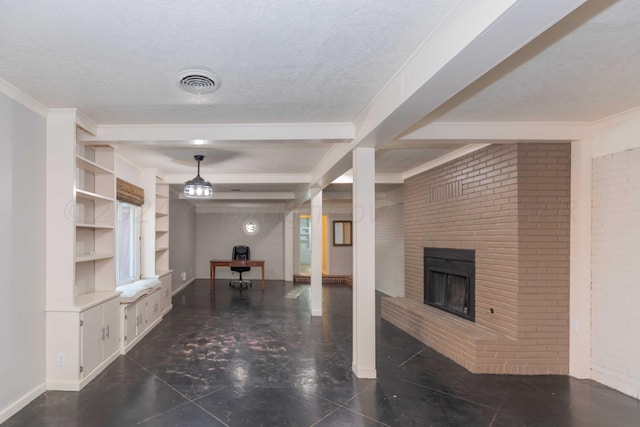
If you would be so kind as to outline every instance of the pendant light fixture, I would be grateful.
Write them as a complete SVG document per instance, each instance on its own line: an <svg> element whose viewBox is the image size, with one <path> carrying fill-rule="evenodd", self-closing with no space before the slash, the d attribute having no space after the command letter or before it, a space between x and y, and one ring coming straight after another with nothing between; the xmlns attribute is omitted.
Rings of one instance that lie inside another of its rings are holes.
<svg viewBox="0 0 640 427"><path fill-rule="evenodd" d="M205 199L212 198L213 194L213 191L211 183L204 180L200 175L200 162L204 159L204 155L195 155L194 158L197 162L197 176L191 180L185 182L184 189L184 194L186 198Z"/></svg>

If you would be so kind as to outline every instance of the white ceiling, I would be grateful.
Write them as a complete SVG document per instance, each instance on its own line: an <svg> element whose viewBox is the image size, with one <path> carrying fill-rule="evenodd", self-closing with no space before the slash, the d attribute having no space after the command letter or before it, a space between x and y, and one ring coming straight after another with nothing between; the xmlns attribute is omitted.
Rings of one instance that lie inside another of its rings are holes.
<svg viewBox="0 0 640 427"><path fill-rule="evenodd" d="M117 144L119 153L141 167L157 168L169 182L178 183L195 175L194 153L206 155L201 174L234 201L247 194L247 199L302 200L313 186L326 185L349 168L349 152L356 147L377 146L376 171L379 183L399 183L411 172L465 149L468 144L503 138L499 128L507 122L588 123L640 106L640 0L580 0L512 0L480 2L476 0L366 0L302 2L294 0L251 1L247 0L198 0L139 2L83 0L7 0L0 2L0 88L10 87L48 108L77 108L89 124L91 135L85 139ZM219 75L221 86L213 94L197 96L182 92L175 83L178 72L199 67ZM454 122L490 122L489 134L426 138L429 129ZM551 133L545 139L567 140L565 133ZM532 139L525 130L508 140Z"/></svg>

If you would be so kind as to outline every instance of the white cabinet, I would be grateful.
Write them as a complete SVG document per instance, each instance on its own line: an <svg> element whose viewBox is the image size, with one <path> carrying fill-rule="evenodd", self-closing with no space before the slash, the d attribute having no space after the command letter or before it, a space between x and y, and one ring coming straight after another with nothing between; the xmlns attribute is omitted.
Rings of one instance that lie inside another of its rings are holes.
<svg viewBox="0 0 640 427"><path fill-rule="evenodd" d="M172 273L171 271L160 277L161 285L160 308L162 317L172 309Z"/></svg>
<svg viewBox="0 0 640 427"><path fill-rule="evenodd" d="M102 363L118 353L119 333L119 320L118 315L119 303L118 299L113 299L105 303L91 308L80 313L81 321L81 377L83 378L90 375Z"/></svg>
<svg viewBox="0 0 640 427"><path fill-rule="evenodd" d="M106 366L118 357L119 333L119 297L111 293L94 293L91 297L94 301L81 307L76 307L64 310L47 310L47 352L49 356L47 360L47 388L53 390L64 390L77 391L98 375ZM87 302L90 297L86 296L79 301Z"/></svg>
<svg viewBox="0 0 640 427"><path fill-rule="evenodd" d="M162 287L157 287L147 294L133 302L120 304L121 326L121 334L124 336L120 346L120 353L125 354L134 346L155 326L162 320L161 310L162 292Z"/></svg>

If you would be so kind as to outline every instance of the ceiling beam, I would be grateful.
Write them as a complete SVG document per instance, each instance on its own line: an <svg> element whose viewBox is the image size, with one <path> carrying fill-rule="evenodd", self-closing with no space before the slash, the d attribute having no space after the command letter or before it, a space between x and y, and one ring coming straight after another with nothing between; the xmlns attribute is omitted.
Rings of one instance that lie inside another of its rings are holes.
<svg viewBox="0 0 640 427"><path fill-rule="evenodd" d="M218 192L214 190L212 199L213 201L220 200L288 200L294 199L296 195L292 192ZM189 199L181 192L177 198L184 199Z"/></svg>
<svg viewBox="0 0 640 427"><path fill-rule="evenodd" d="M205 179L217 185L220 184L285 184L308 183L310 179L310 175L306 174L253 174L249 173L245 174L222 174L210 173L205 170L200 170ZM195 172L194 168L194 173L186 174L166 174L163 178L164 182L170 184L182 184L187 181L193 179Z"/></svg>
<svg viewBox="0 0 640 427"><path fill-rule="evenodd" d="M436 31L427 37L411 58L387 84L365 110L356 123L357 128L354 140L348 144L333 146L312 172L311 193L324 187L351 167L351 151L360 146L378 146L396 138L421 119L553 25L587 0L496 0L489 2L467 0L460 3Z"/></svg>
<svg viewBox="0 0 640 427"><path fill-rule="evenodd" d="M265 123L263 124L184 124L164 125L160 124L146 125L98 125L95 135L83 135L82 140L88 142L102 141L107 142L132 142L193 141L240 140L246 141L257 140L307 140L311 142L325 140L338 141L351 140L355 135L355 126L351 123Z"/></svg>
<svg viewBox="0 0 640 427"><path fill-rule="evenodd" d="M585 122L522 122L518 123L514 122L433 122L401 138L403 140L475 140L498 141L502 140L517 141L569 141L587 138L594 133L594 124Z"/></svg>

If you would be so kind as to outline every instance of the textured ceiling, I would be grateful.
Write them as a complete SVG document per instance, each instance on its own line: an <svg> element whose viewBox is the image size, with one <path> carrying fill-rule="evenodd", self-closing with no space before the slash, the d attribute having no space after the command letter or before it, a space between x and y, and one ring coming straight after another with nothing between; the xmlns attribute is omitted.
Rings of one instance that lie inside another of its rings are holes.
<svg viewBox="0 0 640 427"><path fill-rule="evenodd" d="M292 192L301 176L312 174L320 163L334 158L336 149L349 143L345 136L317 135L276 136L232 137L198 136L164 141L159 128L145 139L135 125L179 124L238 125L250 132L260 124L303 124L346 124L358 130L363 123L380 113L388 123L405 122L404 134L434 122L521 122L594 121L640 106L640 0L590 0L519 50L511 50L479 74L475 74L436 105L434 112L425 107L473 64L480 63L506 40L511 40L516 29L537 18L500 17L514 25L501 26L497 20L488 24L482 35L504 28L491 46L469 43L469 53L434 84L419 79L455 42L436 38L441 30L476 6L471 26L498 3L477 4L477 0L330 0L307 2L292 0L251 1L247 0L120 1L116 0L0 0L0 78L48 108L75 108L98 125L121 125L138 138L100 141L117 143L118 152L141 167L156 168L164 174L179 176L194 174L193 154L206 154L202 175L220 178L227 191L234 187L233 177L242 176L236 186L247 192ZM472 141L411 140L376 142L376 173L397 176L446 155ZM189 95L176 86L177 73L198 66L219 75L221 87L211 95ZM407 109L384 110L385 104L394 102L385 90L397 87L398 98L416 93L412 78L431 90L410 105L421 110L415 119L402 121ZM512 9L526 3L542 15L560 4L555 0L517 0ZM418 62L421 47L432 48L425 62ZM410 74L404 72L412 62L423 66ZM196 146L192 138L207 138L206 145ZM290 174L292 181L267 178ZM578 0L563 0L563 4L578 4Z"/></svg>
<svg viewBox="0 0 640 427"><path fill-rule="evenodd" d="M455 2L443 0L364 0L303 2L294 0L274 0L262 2L249 0L122 1L82 0L36 1L2 1L0 5L0 76L49 107L77 107L97 123L223 123L316 122L352 121L399 68ZM204 66L221 78L221 89L208 96L189 95L176 88L176 76L181 70Z"/></svg>
<svg viewBox="0 0 640 427"><path fill-rule="evenodd" d="M551 121L595 121L630 109L640 105L640 72L640 1L591 0L582 6L473 84L432 115L429 120L456 121L497 121L502 122Z"/></svg>

